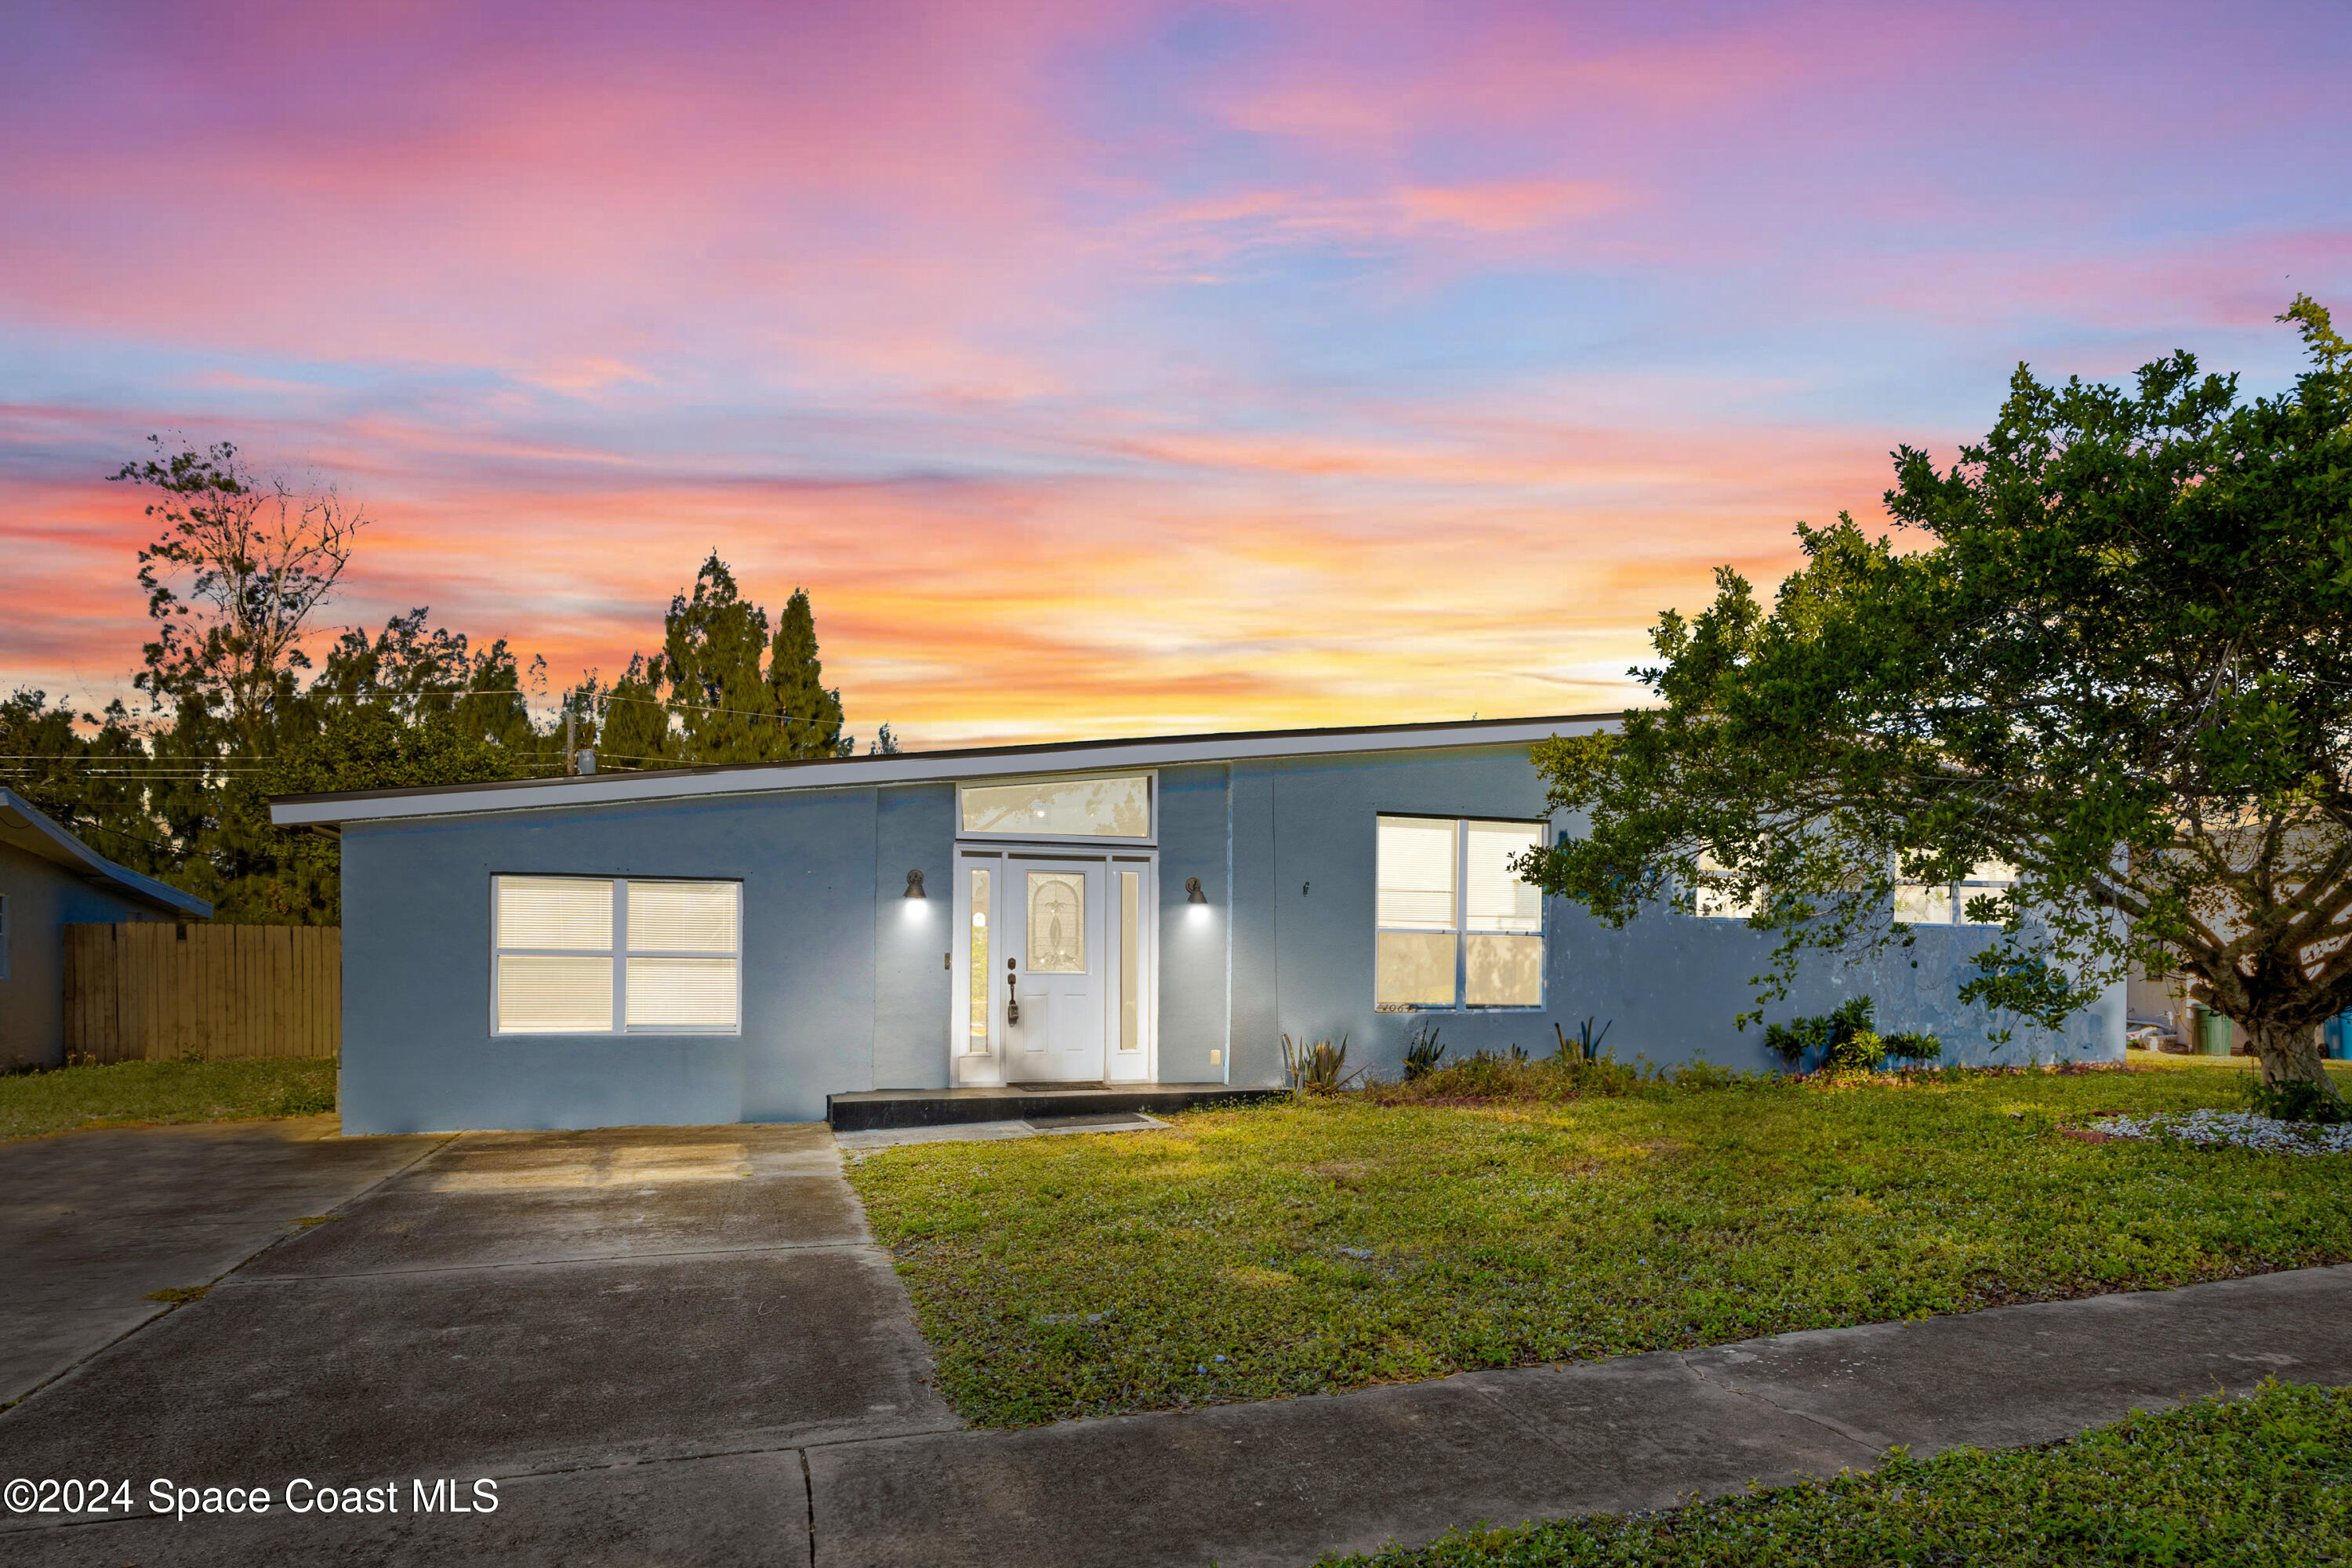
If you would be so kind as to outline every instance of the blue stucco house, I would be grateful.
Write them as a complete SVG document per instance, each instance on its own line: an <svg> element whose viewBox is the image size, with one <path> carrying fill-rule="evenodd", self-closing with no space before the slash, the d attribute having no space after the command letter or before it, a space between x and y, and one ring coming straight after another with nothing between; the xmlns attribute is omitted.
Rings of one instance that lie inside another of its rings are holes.
<svg viewBox="0 0 2352 1568"><path fill-rule="evenodd" d="M1620 1058L1764 1067L1759 1031L1734 1031L1768 941L1736 919L1668 910L1614 931L1513 879L1509 859L1570 824L1550 819L1530 743L1611 725L1613 714L1124 740L630 773L279 799L275 820L341 835L344 918L343 1116L348 1132L821 1119L831 1098L879 1089L976 1091L1020 1085L1276 1086L1283 1037L1349 1040L1349 1063L1395 1074L1408 1027L1436 1021L1450 1049L1552 1048L1556 1026L1607 1018ZM1959 967L1987 935L1954 921L1951 889L1924 889L1915 949L1878 966L1825 964L1789 1009L1814 1012L1857 990L1878 998L1882 1027L1930 1027L1965 1049L1994 1023L1955 1004ZM2122 991L2057 1034L2018 1028L2009 1054L2122 1059Z"/></svg>
<svg viewBox="0 0 2352 1568"><path fill-rule="evenodd" d="M55 822L14 790L0 788L0 1070L60 1065L66 1053L66 927L69 924L117 924L210 918L210 903L115 863Z"/></svg>

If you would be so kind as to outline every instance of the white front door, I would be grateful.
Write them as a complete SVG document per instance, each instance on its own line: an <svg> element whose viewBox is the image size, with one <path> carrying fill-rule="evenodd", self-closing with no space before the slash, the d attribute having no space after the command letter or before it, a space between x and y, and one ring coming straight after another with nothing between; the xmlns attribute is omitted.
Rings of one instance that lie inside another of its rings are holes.
<svg viewBox="0 0 2352 1568"><path fill-rule="evenodd" d="M1034 849L963 846L958 851L950 969L950 1082L961 1086L1033 1082L1146 1082L1153 1079L1155 858L1148 854L1087 857Z"/></svg>
<svg viewBox="0 0 2352 1568"><path fill-rule="evenodd" d="M1104 1079L1106 1035L1105 864L1098 860L1045 860L1014 857L1007 860L1006 962L1019 1002L1019 1020L1008 1027L1003 1069L1009 1081L1100 1081Z"/></svg>

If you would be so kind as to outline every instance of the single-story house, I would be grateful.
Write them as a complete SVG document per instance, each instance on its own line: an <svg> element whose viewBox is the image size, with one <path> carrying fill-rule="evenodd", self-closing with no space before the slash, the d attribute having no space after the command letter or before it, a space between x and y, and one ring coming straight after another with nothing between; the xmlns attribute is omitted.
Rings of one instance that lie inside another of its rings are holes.
<svg viewBox="0 0 2352 1568"><path fill-rule="evenodd" d="M14 791L0 787L0 1069L59 1065L65 1055L65 926L76 923L112 924L210 918L211 904L110 861L62 827Z"/></svg>
<svg viewBox="0 0 2352 1568"><path fill-rule="evenodd" d="M348 1132L820 1119L833 1095L1043 1084L1277 1086L1283 1041L1347 1040L1349 1066L1396 1075L1407 1029L1434 1024L1451 1055L1517 1046L1539 1056L1586 1016L1614 1024L1607 1043L1621 1058L1765 1067L1759 1029L1734 1030L1769 941L1738 920L1668 910L1615 931L1517 880L1509 860L1559 832L1528 747L1549 735L1601 730L1614 715L1118 740L695 768L279 798L275 821L341 834L344 922L342 1112ZM1956 921L1950 889L1911 951L1873 967L1824 963L1787 1010L1815 1013L1858 990L1877 997L1882 1028L1931 1028L1965 1052L1995 1023L1952 999L1966 958L1987 936ZM2020 1027L2006 1058L2123 1057L2122 990L2056 1034Z"/></svg>

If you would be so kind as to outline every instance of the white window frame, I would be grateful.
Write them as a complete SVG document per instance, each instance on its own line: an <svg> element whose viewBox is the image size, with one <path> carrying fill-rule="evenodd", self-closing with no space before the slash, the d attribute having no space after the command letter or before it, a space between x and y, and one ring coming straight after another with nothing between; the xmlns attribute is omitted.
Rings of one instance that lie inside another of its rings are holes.
<svg viewBox="0 0 2352 1568"><path fill-rule="evenodd" d="M1374 1011L1384 1013L1541 1014L1549 1004L1549 946L1550 899L1538 897L1538 928L1533 932L1471 933L1467 928L1467 903L1469 896L1468 829L1471 823L1494 823L1532 826L1538 829L1538 847L1549 847L1551 826L1548 819L1490 815L1469 817L1440 813L1381 810L1375 813L1373 999ZM1454 835L1454 904L1450 932L1416 928L1381 926L1379 921L1379 879L1378 824L1382 817L1452 823ZM1453 1003L1381 1003L1379 999L1379 937L1391 934L1451 935L1454 938L1454 999ZM1541 944L1542 959L1538 966L1541 997L1534 1004L1467 1004L1467 937L1472 934L1536 935Z"/></svg>
<svg viewBox="0 0 2352 1568"><path fill-rule="evenodd" d="M730 1037L743 1033L743 929L742 888L740 879L646 877L621 878L575 876L563 873L519 872L493 874L490 879L489 1031L493 1038L539 1040L628 1036ZM606 1029L504 1030L499 1027L499 961L503 956L609 957L612 963L611 1027ZM613 891L612 944L608 949L502 947L498 942L499 888L508 876L542 880L563 880L607 884ZM694 1027L669 1026L630 1026L626 1020L626 970L629 958L728 958L733 965L735 1024L722 1027ZM628 944L627 896L630 883L685 883L731 888L735 900L736 946L731 953L631 948Z"/></svg>
<svg viewBox="0 0 2352 1568"><path fill-rule="evenodd" d="M1989 866L2001 866L2004 862L1990 861L1974 865L1969 877L1946 884L1898 883L1895 898L1898 919L1904 890L1915 889L1930 893L1941 889L1948 900L1949 914L1942 920L1927 919L1905 921L1910 926L1929 925L1943 927L1983 926L1989 929L2000 922L1975 921L1967 916L1967 902L1972 898L1996 895L2015 889L2021 878L1994 879L1981 875Z"/></svg>
<svg viewBox="0 0 2352 1568"><path fill-rule="evenodd" d="M1160 952L1159 858L1157 850L1132 848L1126 840L1085 840L1095 847L1091 853L1042 841L985 842L975 840L956 845L951 912L948 1056L952 1087L996 1087L1007 1081L1002 960L1013 879L1026 860L1100 861L1106 868L1105 963L1116 966L1120 949L1117 878L1124 871L1140 874L1138 943L1139 1051L1124 1054L1118 1047L1119 984L1108 975L1104 990L1106 1082L1158 1082L1159 956ZM983 991L987 1031L978 1050L970 1033L971 873L974 868L990 872L990 963Z"/></svg>
<svg viewBox="0 0 2352 1568"><path fill-rule="evenodd" d="M1156 846L1160 783L1157 770L1128 770L975 778L959 783L956 794L956 837L961 841L1062 845L1100 847L1109 846L1150 847ZM1041 834L1020 828L991 829L965 829L963 798L968 790L1019 787L1024 784L1060 784L1123 778L1142 778L1146 785L1146 833L1139 837L1107 835L1061 835Z"/></svg>
<svg viewBox="0 0 2352 1568"><path fill-rule="evenodd" d="M1728 892L1703 885L1692 887L1691 912L1698 919L1750 921L1763 905L1761 890L1745 900L1738 899ZM1712 875L1728 874L1729 869L1709 854L1703 852L1696 857L1697 868L1701 872Z"/></svg>

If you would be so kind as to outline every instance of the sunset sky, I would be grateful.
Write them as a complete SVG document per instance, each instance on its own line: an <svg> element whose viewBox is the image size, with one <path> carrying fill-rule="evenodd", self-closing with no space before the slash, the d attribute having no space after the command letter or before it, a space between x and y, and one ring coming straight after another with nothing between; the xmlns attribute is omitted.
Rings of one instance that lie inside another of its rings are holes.
<svg viewBox="0 0 2352 1568"><path fill-rule="evenodd" d="M713 546L769 606L804 584L855 733L886 720L913 745L1569 712L1622 706L1655 612L1703 604L1717 563L1769 583L1788 567L1792 521L1876 513L1890 447L1980 436L2015 365L2108 377L2178 346L2272 392L2302 363L2276 313L2299 289L2352 311L2352 20L2342 3L1698 5L1131 4L1119 0L740 5L16 4L0 68L0 681L94 702L125 689L144 635L139 498L100 480L155 431L238 442L258 466L331 478L374 518L332 622L429 605L437 622L545 656L557 687L658 641L661 608Z"/></svg>

